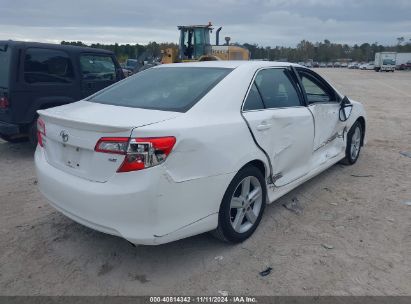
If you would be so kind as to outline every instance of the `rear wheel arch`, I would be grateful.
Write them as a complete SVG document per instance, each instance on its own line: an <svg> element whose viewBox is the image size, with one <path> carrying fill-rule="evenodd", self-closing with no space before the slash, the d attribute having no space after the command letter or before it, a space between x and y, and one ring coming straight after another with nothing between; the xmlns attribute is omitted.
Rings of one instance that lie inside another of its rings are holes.
<svg viewBox="0 0 411 304"><path fill-rule="evenodd" d="M239 171L246 167L251 166L256 167L262 174L266 179L267 175L267 167L265 163L261 160L259 159L255 159L253 160L248 162L241 167L238 171Z"/></svg>

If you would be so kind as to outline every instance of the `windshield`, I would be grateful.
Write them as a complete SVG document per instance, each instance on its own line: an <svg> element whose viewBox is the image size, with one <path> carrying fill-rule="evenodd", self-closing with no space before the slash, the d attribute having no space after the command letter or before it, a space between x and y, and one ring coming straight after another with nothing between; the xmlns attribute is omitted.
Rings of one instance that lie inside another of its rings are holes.
<svg viewBox="0 0 411 304"><path fill-rule="evenodd" d="M383 65L395 65L395 60L391 59L384 59L383 61Z"/></svg>
<svg viewBox="0 0 411 304"><path fill-rule="evenodd" d="M0 87L7 88L8 88L9 72L10 61L11 55L11 49L5 44L0 44Z"/></svg>
<svg viewBox="0 0 411 304"><path fill-rule="evenodd" d="M89 101L106 104L130 107L182 112L186 112L230 72L233 69L219 68L179 67L170 67L168 68L152 68L136 74L132 77L126 79L115 85L110 87L91 97Z"/></svg>

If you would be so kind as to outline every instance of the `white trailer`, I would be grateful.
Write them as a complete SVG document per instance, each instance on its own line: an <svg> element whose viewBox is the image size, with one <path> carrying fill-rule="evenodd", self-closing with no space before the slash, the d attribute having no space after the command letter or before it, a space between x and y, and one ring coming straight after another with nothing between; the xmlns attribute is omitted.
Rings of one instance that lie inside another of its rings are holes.
<svg viewBox="0 0 411 304"><path fill-rule="evenodd" d="M379 52L375 54L375 61L374 63L375 67L375 71L379 72L380 71L390 71L394 72L396 67L396 59L397 53L395 52Z"/></svg>
<svg viewBox="0 0 411 304"><path fill-rule="evenodd" d="M396 60L396 65L397 69L401 69L401 65L406 65L407 63L407 62L411 61L411 53L397 53Z"/></svg>

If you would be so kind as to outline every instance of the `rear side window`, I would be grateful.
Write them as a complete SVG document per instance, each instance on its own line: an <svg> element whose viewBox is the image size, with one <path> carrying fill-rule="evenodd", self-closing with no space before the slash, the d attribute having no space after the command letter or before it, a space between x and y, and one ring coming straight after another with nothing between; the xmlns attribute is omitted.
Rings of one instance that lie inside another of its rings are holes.
<svg viewBox="0 0 411 304"><path fill-rule="evenodd" d="M93 55L81 55L80 58L80 64L81 68L82 78L86 80L101 81L116 80L116 68L113 60L111 56Z"/></svg>
<svg viewBox="0 0 411 304"><path fill-rule="evenodd" d="M255 83L254 82L249 92L245 102L244 105L243 109L244 111L257 110L264 109L264 105Z"/></svg>
<svg viewBox="0 0 411 304"><path fill-rule="evenodd" d="M162 68L151 68L136 74L103 91L91 97L89 101L107 104L130 107L152 109L170 111L184 112L188 110L229 73L233 70L222 68L188 67L164 67Z"/></svg>
<svg viewBox="0 0 411 304"><path fill-rule="evenodd" d="M8 45L4 44L0 44L0 87L7 88L8 88L9 73L10 68L11 52L10 46L9 48Z"/></svg>
<svg viewBox="0 0 411 304"><path fill-rule="evenodd" d="M27 83L71 83L74 77L73 67L70 59L66 53L62 51L49 49L37 48L28 48L25 53L24 68L24 78Z"/></svg>

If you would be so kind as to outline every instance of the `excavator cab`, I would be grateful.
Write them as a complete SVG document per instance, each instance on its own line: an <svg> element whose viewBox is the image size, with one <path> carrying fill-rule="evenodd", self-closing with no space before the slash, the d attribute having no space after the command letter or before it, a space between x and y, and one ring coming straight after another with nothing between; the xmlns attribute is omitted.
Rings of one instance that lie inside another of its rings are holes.
<svg viewBox="0 0 411 304"><path fill-rule="evenodd" d="M198 60L202 55L207 55L211 53L210 34L212 31L211 23L207 25L178 26L178 30L180 31L179 50L179 59L183 61Z"/></svg>

